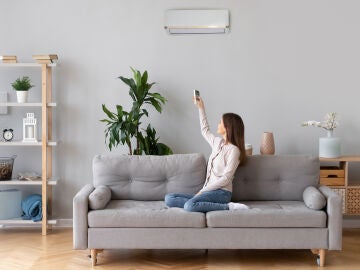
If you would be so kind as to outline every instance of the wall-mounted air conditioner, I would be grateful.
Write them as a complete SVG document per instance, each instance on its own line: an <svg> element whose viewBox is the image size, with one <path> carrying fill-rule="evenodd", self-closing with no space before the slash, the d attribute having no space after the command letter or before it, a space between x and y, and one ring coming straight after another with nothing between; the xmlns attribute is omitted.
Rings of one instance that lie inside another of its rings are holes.
<svg viewBox="0 0 360 270"><path fill-rule="evenodd" d="M216 34L227 33L229 30L229 10L193 10L175 9L167 10L165 14L165 30L170 34Z"/></svg>

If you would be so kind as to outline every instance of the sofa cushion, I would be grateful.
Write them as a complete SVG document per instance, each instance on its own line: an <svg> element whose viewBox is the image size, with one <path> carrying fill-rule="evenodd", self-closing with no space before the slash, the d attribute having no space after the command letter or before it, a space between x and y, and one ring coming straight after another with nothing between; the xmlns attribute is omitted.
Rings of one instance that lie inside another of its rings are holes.
<svg viewBox="0 0 360 270"><path fill-rule="evenodd" d="M283 155L279 156L273 155L257 155L253 156L249 156L245 166L239 166L235 174L233 182L233 190L232 199L235 201L247 201L251 200L258 201L276 201L280 200L289 201L302 201L305 188L309 186L317 186L319 181L319 158L300 155Z"/></svg>
<svg viewBox="0 0 360 270"><path fill-rule="evenodd" d="M99 209L104 209L108 202L110 201L111 197L111 189L106 186L99 186L95 188L95 189L89 196L89 205L90 209L98 210Z"/></svg>
<svg viewBox="0 0 360 270"><path fill-rule="evenodd" d="M312 186L309 186L304 190L303 197L304 202L306 206L310 208L315 210L319 210L324 208L326 204L326 199L322 193L316 188Z"/></svg>
<svg viewBox="0 0 360 270"><path fill-rule="evenodd" d="M88 213L88 221L89 227L137 227L142 228L161 227L166 228L177 227L188 228L186 227L195 228L206 227L205 213L188 212L180 208L168 208L163 201L144 201L122 200L111 200L104 210L93 210Z"/></svg>
<svg viewBox="0 0 360 270"><path fill-rule="evenodd" d="M206 213L207 227L214 227L251 228L259 227L260 228L289 228L296 227L300 228L309 227L313 228L316 227L322 228L326 226L327 217L325 211L318 211L310 209L303 202L297 201L245 201L244 204L250 206L250 210L215 211Z"/></svg>
<svg viewBox="0 0 360 270"><path fill-rule="evenodd" d="M93 180L94 186L105 185L111 189L112 193L112 199L116 200L118 199L125 200L158 201L163 200L166 193L196 193L201 189L205 180L206 170L206 160L202 154L182 154L163 156L146 156L109 154L95 156L93 160Z"/></svg>

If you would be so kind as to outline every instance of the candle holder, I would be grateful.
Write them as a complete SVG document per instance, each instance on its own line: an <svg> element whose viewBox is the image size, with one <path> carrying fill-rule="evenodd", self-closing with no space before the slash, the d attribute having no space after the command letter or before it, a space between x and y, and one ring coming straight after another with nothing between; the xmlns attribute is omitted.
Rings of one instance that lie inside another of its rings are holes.
<svg viewBox="0 0 360 270"><path fill-rule="evenodd" d="M34 113L27 113L26 116L26 118L23 118L23 142L38 142L37 139L37 120L38 119L34 118Z"/></svg>

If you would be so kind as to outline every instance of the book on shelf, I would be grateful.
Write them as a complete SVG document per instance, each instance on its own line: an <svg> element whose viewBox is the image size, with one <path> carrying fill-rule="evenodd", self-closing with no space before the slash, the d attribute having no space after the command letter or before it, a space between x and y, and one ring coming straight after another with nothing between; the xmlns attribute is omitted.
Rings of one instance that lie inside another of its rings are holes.
<svg viewBox="0 0 360 270"><path fill-rule="evenodd" d="M32 57L35 59L58 59L58 56L55 54L45 54L43 55L33 55Z"/></svg>
<svg viewBox="0 0 360 270"><path fill-rule="evenodd" d="M17 62L16 58L15 60L4 60L1 62L6 63L17 63Z"/></svg>
<svg viewBox="0 0 360 270"><path fill-rule="evenodd" d="M3 55L1 56L0 57L0 61L1 59L3 63L17 63L17 57L12 55Z"/></svg>
<svg viewBox="0 0 360 270"><path fill-rule="evenodd" d="M41 60L36 60L37 63L42 64L47 64L56 63L56 60L53 60L49 59L47 60L43 59L39 59Z"/></svg>
<svg viewBox="0 0 360 270"><path fill-rule="evenodd" d="M39 63L43 64L54 63L58 60L58 56L55 54L48 54L46 55L33 55L32 57Z"/></svg>
<svg viewBox="0 0 360 270"><path fill-rule="evenodd" d="M0 55L0 59L5 60L17 59L17 56L13 55Z"/></svg>

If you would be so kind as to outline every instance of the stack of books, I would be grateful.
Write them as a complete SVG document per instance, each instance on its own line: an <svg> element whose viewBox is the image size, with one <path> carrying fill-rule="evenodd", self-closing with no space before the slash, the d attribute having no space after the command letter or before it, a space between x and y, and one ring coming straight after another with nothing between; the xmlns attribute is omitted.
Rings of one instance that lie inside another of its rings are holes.
<svg viewBox="0 0 360 270"><path fill-rule="evenodd" d="M0 60L1 59L3 63L17 63L17 58L16 56L4 55L2 56L0 56Z"/></svg>
<svg viewBox="0 0 360 270"><path fill-rule="evenodd" d="M46 55L35 55L31 56L36 60L37 63L44 64L54 63L57 62L58 58L59 57L55 54L48 54Z"/></svg>

